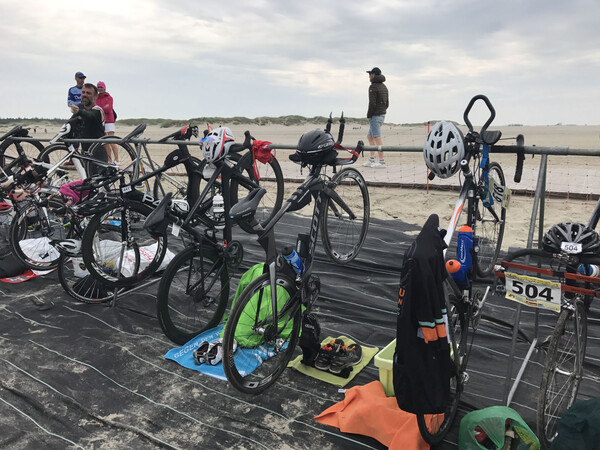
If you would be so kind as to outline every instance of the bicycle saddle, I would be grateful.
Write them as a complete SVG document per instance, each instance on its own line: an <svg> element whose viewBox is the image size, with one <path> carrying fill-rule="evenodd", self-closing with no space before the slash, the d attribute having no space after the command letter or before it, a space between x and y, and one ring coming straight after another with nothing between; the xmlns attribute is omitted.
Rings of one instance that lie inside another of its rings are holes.
<svg viewBox="0 0 600 450"><path fill-rule="evenodd" d="M485 130L481 135L482 141L487 144L490 145L494 145L500 139L502 134L500 130L493 131Z"/></svg>
<svg viewBox="0 0 600 450"><path fill-rule="evenodd" d="M167 209L171 203L171 199L173 195L171 192L168 192L158 205L145 220L143 225L144 229L148 230L153 236L162 235L166 235L166 230L168 226L168 221L164 219L166 219Z"/></svg>
<svg viewBox="0 0 600 450"><path fill-rule="evenodd" d="M266 193L266 190L262 188L254 188L248 195L233 206L230 210L230 218L236 220L240 220L251 218L255 213L258 207L259 203L262 198Z"/></svg>

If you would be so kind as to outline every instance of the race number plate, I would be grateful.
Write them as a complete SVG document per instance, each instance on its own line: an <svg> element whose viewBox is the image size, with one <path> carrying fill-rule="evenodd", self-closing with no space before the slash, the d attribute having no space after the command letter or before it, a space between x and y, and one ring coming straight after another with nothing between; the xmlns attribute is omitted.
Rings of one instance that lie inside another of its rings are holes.
<svg viewBox="0 0 600 450"><path fill-rule="evenodd" d="M507 187L500 184L495 183L493 177L489 177L489 186L488 188L495 202L502 204L503 208L508 210L510 202L511 194L511 190Z"/></svg>
<svg viewBox="0 0 600 450"><path fill-rule="evenodd" d="M560 311L561 301L561 285L558 283L538 278L529 276L518 275L510 272L505 272L506 286L506 298L528 306L556 311Z"/></svg>
<svg viewBox="0 0 600 450"><path fill-rule="evenodd" d="M561 250L569 254L578 254L582 253L582 243L562 242L561 245Z"/></svg>

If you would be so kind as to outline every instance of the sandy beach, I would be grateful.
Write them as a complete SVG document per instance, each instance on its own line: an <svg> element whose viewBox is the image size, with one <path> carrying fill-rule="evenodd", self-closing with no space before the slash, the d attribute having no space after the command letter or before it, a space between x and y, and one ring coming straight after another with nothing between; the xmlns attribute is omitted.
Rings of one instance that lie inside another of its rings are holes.
<svg viewBox="0 0 600 450"><path fill-rule="evenodd" d="M370 184L371 216L379 218L397 218L412 224L422 225L430 214L435 213L440 216L440 223L444 226L448 223L458 195L457 191L420 188L385 187L386 184L396 185L410 180L419 186L426 183L425 167L421 152L386 152L387 169L363 168L364 156L355 164ZM597 162L595 157L569 156L551 156L548 161L548 179L566 184L558 189L563 193L559 198L552 197L552 188L548 189L545 207L545 230L555 223L566 221L587 222L595 206L598 191L593 183L588 189L587 200L565 198L564 192L577 191L576 183L581 181L581 173L595 183ZM556 125L552 126L525 126L495 127L503 132L503 138L514 138L518 134L525 135L525 146L552 147L564 147L600 150L600 126L580 126ZM503 248L525 246L532 212L533 196L531 192L524 195L513 195L508 213ZM249 129L255 138L270 141L276 144L295 145L302 133L317 127L313 125L296 126L264 125ZM427 133L427 127L385 125L383 129L384 145L421 148ZM353 147L359 139L366 142L367 126L347 123L343 143ZM514 155L495 155L494 159L502 164L510 188L514 190L521 188L512 181L516 159ZM525 162L524 182L535 188L541 158L529 156ZM278 150L277 155L282 165L286 178L302 179L299 168L288 161L289 150ZM177 128L162 128L158 126L149 126L142 137L157 140L173 132ZM32 135L45 140L54 135L56 125L40 123ZM149 148L153 157L159 162L173 147L151 143ZM232 123L226 124L240 141L248 126ZM117 121L117 135L124 136L135 127L121 127ZM288 181L286 188L290 193L295 187L294 183ZM514 139L507 139L499 143L514 144ZM337 137L337 124L333 124L332 132ZM0 133L9 130L10 126L1 126ZM459 179L456 175L451 181L458 186Z"/></svg>

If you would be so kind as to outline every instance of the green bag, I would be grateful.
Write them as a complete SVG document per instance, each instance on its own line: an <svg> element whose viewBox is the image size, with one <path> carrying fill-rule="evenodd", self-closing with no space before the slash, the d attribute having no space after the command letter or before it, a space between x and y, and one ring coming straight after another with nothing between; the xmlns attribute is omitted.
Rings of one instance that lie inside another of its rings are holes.
<svg viewBox="0 0 600 450"><path fill-rule="evenodd" d="M512 432L514 435L512 444L510 448L517 448L521 450L539 450L540 444L536 436L515 410L505 406L494 406L468 413L461 419L459 434L459 449L464 450L472 450L503 449L507 432Z"/></svg>
<svg viewBox="0 0 600 450"><path fill-rule="evenodd" d="M262 336L254 332L251 328L254 323L256 315L256 310L258 306L260 293L256 293L252 299L248 302L235 330L235 338L239 346L246 348L253 348L263 343ZM234 299L232 303L232 309L243 290L252 282L263 274L264 263L260 263L253 266L243 274L238 285ZM270 314L271 306L271 295L270 286L262 290L263 296L259 313L259 319L264 319ZM287 292L282 286L277 286L277 304L280 311L290 297ZM283 337L287 338L293 327L293 322L290 320L284 328ZM287 315L279 318L278 323L283 326L288 317Z"/></svg>

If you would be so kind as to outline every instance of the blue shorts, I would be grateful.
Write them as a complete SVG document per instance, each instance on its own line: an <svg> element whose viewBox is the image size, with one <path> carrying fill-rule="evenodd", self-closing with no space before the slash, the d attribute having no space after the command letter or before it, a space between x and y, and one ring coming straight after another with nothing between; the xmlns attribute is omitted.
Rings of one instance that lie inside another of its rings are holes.
<svg viewBox="0 0 600 450"><path fill-rule="evenodd" d="M381 127L384 123L385 115L379 115L377 116L372 116L369 123L370 123L369 132L368 134L375 138L376 137L380 137L381 135Z"/></svg>

